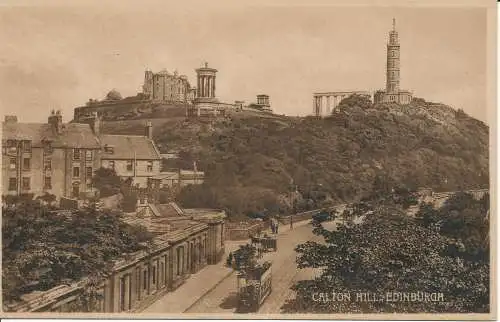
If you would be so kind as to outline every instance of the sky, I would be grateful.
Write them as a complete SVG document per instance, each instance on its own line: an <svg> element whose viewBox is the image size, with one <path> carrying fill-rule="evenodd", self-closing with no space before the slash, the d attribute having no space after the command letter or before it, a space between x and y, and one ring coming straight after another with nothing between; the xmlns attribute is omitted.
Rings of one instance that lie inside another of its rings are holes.
<svg viewBox="0 0 500 322"><path fill-rule="evenodd" d="M269 94L273 110L278 114L307 115L313 112L312 92L384 89L385 82L386 45L394 16L401 43L401 88L413 91L415 96L461 108L474 117L487 122L487 28L486 9L477 7L432 7L344 5L335 2L277 1L169 1L22 1L0 1L0 38L2 42L0 53L0 106L4 115L17 115L20 122L46 122L50 109L60 109L66 122L72 119L74 107L83 105L90 98L102 99L113 88L125 96L131 96L141 91L145 69L175 71L187 75L192 85L196 86L195 69L208 62L209 66L217 69L216 96L223 102L245 101L254 103L257 94Z"/></svg>

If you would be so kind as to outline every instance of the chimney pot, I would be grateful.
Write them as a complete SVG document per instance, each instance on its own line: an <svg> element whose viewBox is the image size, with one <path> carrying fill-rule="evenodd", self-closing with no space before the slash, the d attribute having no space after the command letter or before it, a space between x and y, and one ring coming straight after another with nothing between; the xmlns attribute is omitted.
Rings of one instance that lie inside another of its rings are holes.
<svg viewBox="0 0 500 322"><path fill-rule="evenodd" d="M152 123L151 121L147 121L146 124L145 133L148 138L152 140L153 136L153 130Z"/></svg>
<svg viewBox="0 0 500 322"><path fill-rule="evenodd" d="M5 123L17 123L18 119L17 121L17 116L11 115L6 115L4 119Z"/></svg>

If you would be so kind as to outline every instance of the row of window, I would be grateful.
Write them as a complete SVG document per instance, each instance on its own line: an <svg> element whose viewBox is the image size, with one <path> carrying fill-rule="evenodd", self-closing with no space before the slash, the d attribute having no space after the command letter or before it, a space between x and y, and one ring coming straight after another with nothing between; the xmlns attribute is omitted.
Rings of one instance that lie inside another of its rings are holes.
<svg viewBox="0 0 500 322"><path fill-rule="evenodd" d="M127 160L126 169L128 171L133 171L134 165L134 160ZM148 173L153 171L153 161L147 161L146 169ZM108 168L115 170L115 161L111 160L109 160L108 163Z"/></svg>
<svg viewBox="0 0 500 322"><path fill-rule="evenodd" d="M87 179L87 188L90 189L92 188L92 184L91 180L93 175L93 167L85 167L85 175ZM31 190L31 182L29 177L23 177L21 186L22 190ZM52 189L52 183L51 176L45 174L44 179L44 189ZM17 178L13 177L14 178L9 178L9 191L17 191ZM73 178L80 178L80 167L73 167Z"/></svg>
<svg viewBox="0 0 500 322"><path fill-rule="evenodd" d="M73 160L77 161L81 160L82 156L82 149L74 148L73 151ZM93 159L93 151L91 150L85 150L85 161L92 161Z"/></svg>
<svg viewBox="0 0 500 322"><path fill-rule="evenodd" d="M31 181L29 177L23 177L21 181L21 186L22 190L31 190ZM17 178L13 177L15 178L9 178L9 182L8 189L10 191L17 191L18 183L18 182Z"/></svg>
<svg viewBox="0 0 500 322"><path fill-rule="evenodd" d="M30 154L32 150L31 141L22 141L19 143L13 140L8 140L6 145L3 149L3 154L13 154L17 153L18 146L22 151ZM82 158L83 152L85 152L85 161L93 161L93 150L74 148L73 151L73 160L81 160ZM46 144L44 150L44 154L52 154L53 150L49 144Z"/></svg>
<svg viewBox="0 0 500 322"><path fill-rule="evenodd" d="M20 148L23 152L30 153L32 148L31 145L31 141L27 140L22 141L8 140L7 139L6 145L4 148L4 154L11 153L16 153L18 148Z"/></svg>

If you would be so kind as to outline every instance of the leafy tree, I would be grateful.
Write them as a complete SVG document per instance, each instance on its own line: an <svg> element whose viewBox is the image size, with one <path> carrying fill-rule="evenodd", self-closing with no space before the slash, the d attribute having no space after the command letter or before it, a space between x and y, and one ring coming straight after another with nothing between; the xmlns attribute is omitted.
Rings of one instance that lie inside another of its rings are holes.
<svg viewBox="0 0 500 322"><path fill-rule="evenodd" d="M122 221L120 213L106 210L101 210L94 204L90 204L85 208L71 212L53 211L46 206L35 200L27 200L12 207L4 207L2 214L2 258L3 266L2 275L4 304L19 299L20 295L36 290L45 291L62 283L78 281L85 277L101 279L110 271L109 266L112 260L119 258L123 253L134 252L146 247L140 243L153 238L142 229L133 227Z"/></svg>
<svg viewBox="0 0 500 322"><path fill-rule="evenodd" d="M296 299L287 303L283 308L287 312L331 313L378 312L420 313L444 312L448 313L489 312L489 264L482 262L472 261L451 255L449 251L450 245L457 245L454 241L436 231L422 226L407 216L394 213L393 208L377 207L374 215L365 217L363 221L356 223L352 220L332 231L326 230L320 225L316 226L314 233L323 238L324 242L309 241L297 247L299 268L315 268L318 272L318 276L312 280L299 281L293 288L297 293ZM377 302L355 301L356 294L370 292L378 294L397 291L408 292L442 292L444 301L433 302L393 302L383 301ZM317 301L318 293L334 293L351 293L352 301Z"/></svg>

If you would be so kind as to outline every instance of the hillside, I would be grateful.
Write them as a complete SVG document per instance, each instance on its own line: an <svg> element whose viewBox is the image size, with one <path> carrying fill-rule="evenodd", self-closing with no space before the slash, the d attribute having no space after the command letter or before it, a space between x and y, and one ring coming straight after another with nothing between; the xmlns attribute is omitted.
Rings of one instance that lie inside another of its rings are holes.
<svg viewBox="0 0 500 322"><path fill-rule="evenodd" d="M358 200L371 193L374 188L390 187L397 183L417 187L431 187L436 190L447 191L488 186L489 181L488 164L488 126L483 123L445 105L426 102L416 98L409 107L392 104L374 106L362 97L353 96L342 101L340 106L341 112L325 119L276 117L267 118L230 116L223 119L209 121L195 120L187 121L182 118L154 120L154 137L163 152L170 150L181 150L182 164L190 164L196 159L200 168L206 172L206 183L198 187L187 187L179 196L181 203L188 207L200 206L225 208L231 215L268 210L286 209L290 205L289 190L292 177L300 192L294 196L298 208L318 206L325 202ZM106 122L105 132L142 133L143 122L136 121Z"/></svg>

